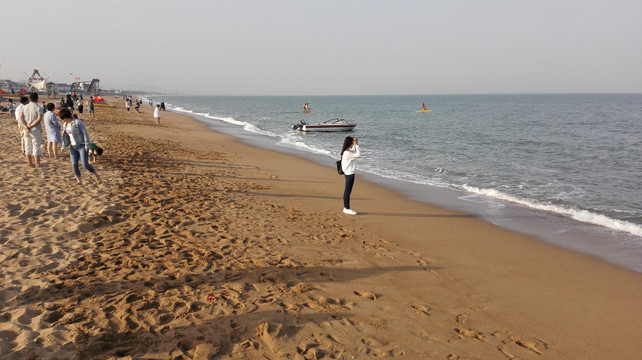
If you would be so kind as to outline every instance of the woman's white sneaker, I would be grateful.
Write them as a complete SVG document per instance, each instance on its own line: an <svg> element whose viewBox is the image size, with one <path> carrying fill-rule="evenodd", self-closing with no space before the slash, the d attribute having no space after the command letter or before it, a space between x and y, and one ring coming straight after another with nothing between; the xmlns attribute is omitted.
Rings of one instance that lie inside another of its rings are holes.
<svg viewBox="0 0 642 360"><path fill-rule="evenodd" d="M356 215L357 213L357 212L351 209L344 208L343 211L343 213L351 215Z"/></svg>

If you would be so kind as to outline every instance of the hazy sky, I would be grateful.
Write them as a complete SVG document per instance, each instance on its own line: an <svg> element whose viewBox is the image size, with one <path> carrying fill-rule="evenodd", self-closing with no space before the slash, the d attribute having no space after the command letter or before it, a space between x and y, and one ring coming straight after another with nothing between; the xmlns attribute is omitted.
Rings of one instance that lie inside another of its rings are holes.
<svg viewBox="0 0 642 360"><path fill-rule="evenodd" d="M0 79L22 80L35 69L49 76L49 81L70 83L75 76L87 80L99 77L102 88L141 88L219 95L434 94L494 93L642 92L642 0L546 0L530 1L508 0L315 0L250 1L238 0L106 0L102 1L33 0L2 2L2 41Z"/></svg>

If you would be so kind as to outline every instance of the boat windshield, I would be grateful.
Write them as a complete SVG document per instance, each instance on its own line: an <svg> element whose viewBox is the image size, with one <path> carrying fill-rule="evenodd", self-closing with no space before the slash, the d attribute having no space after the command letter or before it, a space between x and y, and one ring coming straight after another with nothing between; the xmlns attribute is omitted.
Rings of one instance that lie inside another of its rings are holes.
<svg viewBox="0 0 642 360"><path fill-rule="evenodd" d="M324 122L324 124L347 124L347 123L345 119L333 118L335 119L331 119Z"/></svg>

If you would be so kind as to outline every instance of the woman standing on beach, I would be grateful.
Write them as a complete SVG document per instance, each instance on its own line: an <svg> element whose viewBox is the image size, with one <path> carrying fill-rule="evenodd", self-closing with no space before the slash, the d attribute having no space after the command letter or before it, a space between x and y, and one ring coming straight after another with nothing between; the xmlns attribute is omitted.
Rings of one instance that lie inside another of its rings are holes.
<svg viewBox="0 0 642 360"><path fill-rule="evenodd" d="M82 185L81 175L78 164L79 158L84 168L94 175L96 183L100 183L100 179L94 168L88 163L88 153L90 142L88 133L82 121L76 117L77 118L72 118L71 112L67 109L61 109L58 114L60 119L65 123L63 126L62 149L69 147L70 153L70 157L72 168L78 184Z"/></svg>
<svg viewBox="0 0 642 360"><path fill-rule="evenodd" d="M350 204L350 197L354 183L356 166L355 162L360 156L360 149L358 145L358 139L355 137L347 136L344 141L341 153L341 165L346 180L343 198L344 206L343 213L356 216L357 212L351 209Z"/></svg>
<svg viewBox="0 0 642 360"><path fill-rule="evenodd" d="M160 116L161 105L159 104L157 104L153 114L153 116L156 121L157 125L160 125L160 121L161 115Z"/></svg>
<svg viewBox="0 0 642 360"><path fill-rule="evenodd" d="M49 158L56 159L58 158L57 148L57 144L61 144L61 128L57 118L53 111L55 109L55 105L52 103L48 103L46 106L46 112L44 115L44 120L47 137L47 150Z"/></svg>

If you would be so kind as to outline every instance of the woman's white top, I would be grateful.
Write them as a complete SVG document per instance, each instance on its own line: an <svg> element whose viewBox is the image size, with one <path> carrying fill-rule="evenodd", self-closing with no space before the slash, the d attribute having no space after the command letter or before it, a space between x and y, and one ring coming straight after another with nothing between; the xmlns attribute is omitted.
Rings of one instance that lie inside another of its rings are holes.
<svg viewBox="0 0 642 360"><path fill-rule="evenodd" d="M348 149L343 152L341 166L342 164L342 169L345 175L354 175L356 168L356 161L360 156L360 149L358 145L355 145Z"/></svg>

